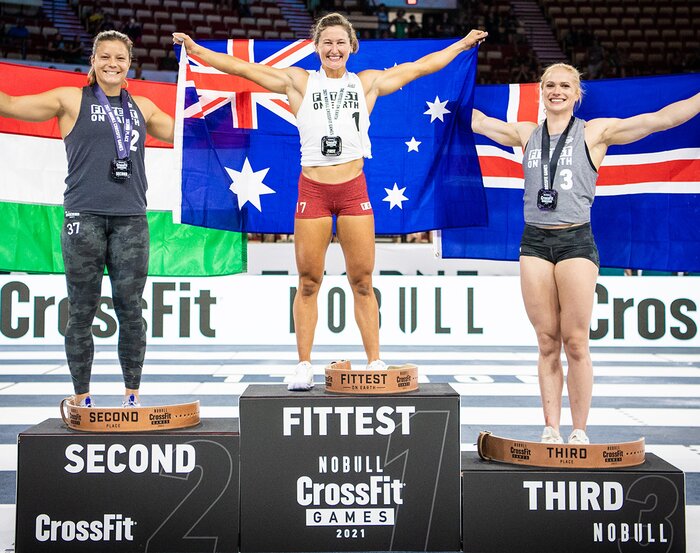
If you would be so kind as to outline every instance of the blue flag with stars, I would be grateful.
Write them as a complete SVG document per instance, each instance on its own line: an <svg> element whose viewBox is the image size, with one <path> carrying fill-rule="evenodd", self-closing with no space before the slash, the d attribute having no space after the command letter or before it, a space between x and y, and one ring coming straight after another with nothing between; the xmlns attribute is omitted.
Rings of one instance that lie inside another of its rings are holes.
<svg viewBox="0 0 700 553"><path fill-rule="evenodd" d="M177 118L181 136L176 137L176 149L181 143L181 222L205 227L252 233L292 233L300 169L300 143L296 123L285 95L274 94L248 80L219 72L192 55L181 56L178 90ZM485 225L487 220L485 195L471 125L471 118L477 58L477 48L459 54L444 70L418 79L392 94L378 99L369 119L373 158L364 161L377 234L400 234L437 229ZM283 68L295 65L312 71L321 66L311 41L288 42L243 40L201 41L202 46L252 62ZM365 69L384 69L419 58L448 46L455 40L362 40L359 52L350 56L347 70L357 73Z"/></svg>

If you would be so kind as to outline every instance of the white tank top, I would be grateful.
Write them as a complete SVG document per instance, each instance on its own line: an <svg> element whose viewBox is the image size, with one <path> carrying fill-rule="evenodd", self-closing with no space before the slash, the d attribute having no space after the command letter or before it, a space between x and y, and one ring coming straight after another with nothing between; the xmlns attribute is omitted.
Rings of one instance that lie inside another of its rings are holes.
<svg viewBox="0 0 700 553"><path fill-rule="evenodd" d="M310 71L306 92L296 118L300 137L302 166L325 166L336 165L365 157L371 158L371 145L368 134L369 116L364 93L360 79L355 73L346 72L340 79L328 79L322 67L320 71ZM342 141L342 150L339 156L324 156L321 151L321 144L323 136L339 136Z"/></svg>

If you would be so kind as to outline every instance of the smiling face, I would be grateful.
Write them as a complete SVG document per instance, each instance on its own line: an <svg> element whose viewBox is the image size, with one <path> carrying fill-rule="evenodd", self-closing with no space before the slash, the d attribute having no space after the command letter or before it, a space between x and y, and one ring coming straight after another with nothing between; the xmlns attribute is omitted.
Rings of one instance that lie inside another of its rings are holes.
<svg viewBox="0 0 700 553"><path fill-rule="evenodd" d="M353 49L351 45L350 37L346 29L341 26L329 26L322 31L315 46L322 65L329 77L340 77L345 71L345 67L347 60Z"/></svg>
<svg viewBox="0 0 700 553"><path fill-rule="evenodd" d="M580 81L578 75L565 67L557 67L546 71L542 80L542 95L546 110L550 113L572 113L576 104L581 98L581 92Z"/></svg>
<svg viewBox="0 0 700 553"><path fill-rule="evenodd" d="M95 52L91 59L92 67L97 82L104 91L116 95L121 88L126 79L127 74L130 67L131 61L127 46L121 40L103 40L98 43L96 47Z"/></svg>

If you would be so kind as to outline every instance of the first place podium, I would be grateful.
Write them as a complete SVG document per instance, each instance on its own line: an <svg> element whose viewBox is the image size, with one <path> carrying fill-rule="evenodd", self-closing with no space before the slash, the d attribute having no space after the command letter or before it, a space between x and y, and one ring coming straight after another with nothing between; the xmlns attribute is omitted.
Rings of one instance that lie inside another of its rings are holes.
<svg viewBox="0 0 700 553"><path fill-rule="evenodd" d="M249 386L240 399L241 451L241 552L335 551L457 551L461 549L459 395L448 384L428 384L413 393L373 396L329 394L319 387L305 393L289 392L282 386Z"/></svg>
<svg viewBox="0 0 700 553"><path fill-rule="evenodd" d="M103 552L191 553L205 551L213 553L235 553L238 546L238 506L239 446L238 421L234 419L205 419L195 428L152 433L91 433L71 431L58 419L49 419L18 435L18 450L16 552L21 553L88 553Z"/></svg>

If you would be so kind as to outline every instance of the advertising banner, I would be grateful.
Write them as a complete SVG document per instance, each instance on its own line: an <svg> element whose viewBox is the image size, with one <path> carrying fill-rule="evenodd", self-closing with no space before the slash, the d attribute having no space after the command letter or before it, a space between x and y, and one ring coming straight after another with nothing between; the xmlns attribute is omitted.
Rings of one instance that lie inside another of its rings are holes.
<svg viewBox="0 0 700 553"><path fill-rule="evenodd" d="M524 309L518 277L434 276L376 276L373 281L380 312L380 342L385 346L413 345L442 346L536 346L536 338ZM269 344L294 346L295 340L292 307L298 284L297 277L236 275L224 277L196 278L148 278L143 303L149 345L246 345ZM700 287L696 278L688 277L600 277L597 285L590 333L592 346L659 347L700 347L699 322ZM68 310L64 278L60 276L2 275L0 279L0 345L63 344ZM362 344L354 318L352 291L345 276L326 276L323 281L318 301L318 321L314 345L353 346ZM105 277L101 300L93 326L96 344L116 344L118 325L110 294L109 278Z"/></svg>

